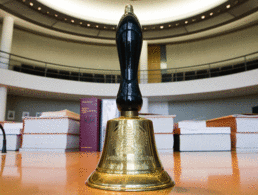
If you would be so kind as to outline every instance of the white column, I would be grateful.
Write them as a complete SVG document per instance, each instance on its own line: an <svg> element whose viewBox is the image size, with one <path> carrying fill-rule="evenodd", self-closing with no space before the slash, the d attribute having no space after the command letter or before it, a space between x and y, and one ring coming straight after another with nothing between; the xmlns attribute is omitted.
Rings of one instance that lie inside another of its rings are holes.
<svg viewBox="0 0 258 195"><path fill-rule="evenodd" d="M8 16L9 17L5 17L3 21L2 33L1 42L1 51L3 51L9 53L11 52L12 40L13 32L13 28L14 22L13 18ZM1 59L0 68L3 68L8 69L9 59L9 55L7 54L1 53Z"/></svg>
<svg viewBox="0 0 258 195"><path fill-rule="evenodd" d="M5 121L6 106L7 96L7 88L5 87L0 87L0 121Z"/></svg>
<svg viewBox="0 0 258 195"><path fill-rule="evenodd" d="M140 111L140 113L149 113L149 109L148 98L144 98L143 96L142 100L143 98L143 103L142 107Z"/></svg>
<svg viewBox="0 0 258 195"><path fill-rule="evenodd" d="M12 39L13 33L13 28L14 22L13 18L8 16L3 19L2 35L1 40L1 44L0 48L2 52L3 51L9 53L11 52ZM5 87L0 87L0 121L4 121L5 119L6 108L7 96L7 88ZM1 53L0 58L0 70L1 68L5 69L8 69L9 61L9 55L7 54Z"/></svg>
<svg viewBox="0 0 258 195"><path fill-rule="evenodd" d="M143 83L148 83L148 71L147 73L148 67L148 45L147 41L143 41L141 54L140 59L140 83L145 84Z"/></svg>
<svg viewBox="0 0 258 195"><path fill-rule="evenodd" d="M141 54L140 59L140 83L143 84L148 83L148 51L148 43L147 41L143 41ZM144 98L143 96L143 103L142 107L140 111L140 113L149 113L148 107L148 98Z"/></svg>

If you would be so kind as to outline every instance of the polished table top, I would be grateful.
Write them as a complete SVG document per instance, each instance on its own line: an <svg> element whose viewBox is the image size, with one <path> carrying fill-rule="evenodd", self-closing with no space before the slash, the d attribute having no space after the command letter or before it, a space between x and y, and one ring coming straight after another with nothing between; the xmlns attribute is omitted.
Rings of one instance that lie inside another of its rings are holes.
<svg viewBox="0 0 258 195"><path fill-rule="evenodd" d="M86 194L90 195L107 194L113 195L120 194L153 194L157 195L162 194L212 194L216 195L225 194L258 194L258 152L191 152L159 153L160 159L165 169L176 183L175 187L166 190L142 192L120 192L99 190L91 188L85 185L85 181L95 169L101 154L99 153L87 153L75 152L65 153L43 152L10 152L6 154L0 153L0 195L9 194L28 194Z"/></svg>

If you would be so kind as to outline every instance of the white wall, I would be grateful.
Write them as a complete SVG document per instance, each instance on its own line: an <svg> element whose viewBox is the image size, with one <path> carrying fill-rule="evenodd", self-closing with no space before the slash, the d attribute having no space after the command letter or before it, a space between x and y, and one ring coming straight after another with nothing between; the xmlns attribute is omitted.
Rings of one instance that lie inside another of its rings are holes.
<svg viewBox="0 0 258 195"><path fill-rule="evenodd" d="M143 97L155 99L172 100L178 100L182 101L187 99L200 98L205 99L205 97L217 97L229 94L232 96L237 93L246 92L254 92L258 87L258 69L247 71L241 73L233 74L225 76L189 81L165 83L160 83L140 84L140 89ZM34 93L39 95L46 94L68 98L70 96L78 97L87 96L93 96L101 98L115 98L118 92L119 84L94 83L73 81L36 76L17 72L10 70L2 69L0 72L0 85L6 86L12 88L24 89L29 95L34 91Z"/></svg>
<svg viewBox="0 0 258 195"><path fill-rule="evenodd" d="M258 25L252 27L232 33L202 40L184 43L175 44L167 45L167 64L168 68L173 68L190 66L208 63L223 60L232 58L258 51L258 38L257 34L258 30Z"/></svg>
<svg viewBox="0 0 258 195"><path fill-rule="evenodd" d="M236 97L219 99L204 100L196 101L195 101L169 102L169 114L174 115L176 115L175 122L181 121L184 120L204 120L225 116L235 114L253 113L252 112L252 107L258 106L258 94L254 95Z"/></svg>
<svg viewBox="0 0 258 195"><path fill-rule="evenodd" d="M7 102L6 117L9 109L15 111L15 121L22 121L22 112L29 112L30 116L36 116L36 112L41 112L58 111L66 109L74 112L80 114L80 101L62 100L46 98L25 97L25 96L8 95L7 100Z"/></svg>
<svg viewBox="0 0 258 195"><path fill-rule="evenodd" d="M56 39L37 35L27 32L21 30L15 29L14 31L12 49L12 53L18 55L30 58L48 62L60 64L86 68L107 69L120 70L119 64L117 50L116 46L107 46L91 45L83 43L78 43L61 40Z"/></svg>

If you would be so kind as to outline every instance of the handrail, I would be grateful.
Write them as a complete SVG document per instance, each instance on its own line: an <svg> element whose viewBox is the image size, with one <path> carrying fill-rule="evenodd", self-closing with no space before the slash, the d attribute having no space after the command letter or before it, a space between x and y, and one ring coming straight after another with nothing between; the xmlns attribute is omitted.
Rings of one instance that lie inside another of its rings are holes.
<svg viewBox="0 0 258 195"><path fill-rule="evenodd" d="M120 83L120 70L110 69L101 69L91 68L77 67L68 65L64 65L55 63L51 63L39 60L29 58L6 52L0 50L0 67L1 65L10 69L17 69L14 71L18 71L30 74L34 74L40 76L50 77L57 78L80 81L92 82L111 83ZM140 70L137 74L148 75L146 79L141 78L141 82L146 83L146 81L150 83L169 82L175 82L180 81L214 77L214 76L221 76L233 73L236 73L253 69L258 68L258 51L244 55L224 60L215 61L215 62L183 67L162 69ZM251 55L256 55L248 60L247 61L248 56L253 56ZM230 67L227 66L230 66L232 70L224 70ZM207 71L204 73L200 73L201 70ZM31 67L36 70L31 71ZM215 70L215 74L213 69L218 69L220 70ZM253 62L255 64L248 65ZM239 65L244 66L239 68ZM240 59L237 61L233 60ZM226 62L229 63L222 64ZM67 76L67 71L69 73Z"/></svg>
<svg viewBox="0 0 258 195"><path fill-rule="evenodd" d="M25 57L18 55L10 53L0 50L0 53L4 53L9 55L12 56L18 57L24 59L47 64L52 65L64 67L74 68L83 69L93 70L104 71L119 71L121 70L111 69L98 69L90 68L76 67L68 65L59 64L50 62L43 61L30 58ZM153 69L147 71L150 71L166 70L177 69L191 68L195 67L204 66L206 65L219 63L241 58L255 54L258 54L258 50L257 52L255 52L240 56L232 58L231 58L224 60L216 61L211 63L207 63L196 65L184 67L171 68L163 69ZM145 70L140 70L143 71Z"/></svg>

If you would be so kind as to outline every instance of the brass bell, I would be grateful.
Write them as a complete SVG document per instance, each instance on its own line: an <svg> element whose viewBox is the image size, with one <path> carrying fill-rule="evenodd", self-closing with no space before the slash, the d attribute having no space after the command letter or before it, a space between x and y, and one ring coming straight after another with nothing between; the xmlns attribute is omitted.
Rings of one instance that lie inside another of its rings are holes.
<svg viewBox="0 0 258 195"><path fill-rule="evenodd" d="M120 21L117 30L116 37L122 77L119 90L117 97L117 104L118 108L121 112L121 117L114 119L108 121L104 146L101 158L96 169L91 175L86 182L88 186L100 189L120 191L135 191L156 190L175 186L174 182L163 168L159 159L156 147L152 121L138 116L138 112L141 108L142 104L142 98L138 84L138 79L137 74L142 42L142 33L140 25L136 16L134 15L132 5L126 6L125 12Z"/></svg>

